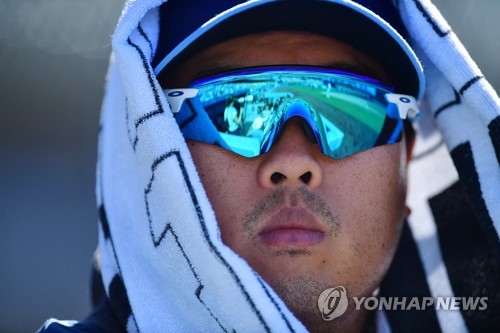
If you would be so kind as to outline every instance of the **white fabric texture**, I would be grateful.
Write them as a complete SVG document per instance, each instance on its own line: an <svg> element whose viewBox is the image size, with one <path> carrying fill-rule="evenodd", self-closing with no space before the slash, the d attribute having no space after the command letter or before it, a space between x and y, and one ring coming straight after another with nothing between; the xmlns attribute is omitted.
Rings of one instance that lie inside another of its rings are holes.
<svg viewBox="0 0 500 333"><path fill-rule="evenodd" d="M222 243L214 214L184 140L150 65L158 37L160 0L128 1L113 37L113 56L111 60L102 115L99 145L97 196L100 212L99 249L101 253L103 282L108 296L124 317L128 332L233 332L301 332L306 330L268 285L237 255ZM417 126L418 138L415 150L416 160L410 164L408 204L412 210L409 222L432 296L455 295L443 260L435 223L428 199L454 183L468 172L455 167L449 153L470 146L479 187L471 190L485 206L475 207L490 246L498 253L498 231L500 227L500 168L491 125L500 115L500 101L436 8L427 0L400 0L397 5L411 37L410 42L423 62L428 84L422 106L424 113ZM446 332L467 331L467 326L459 310L437 313L440 328ZM390 331L390 320L384 317L384 323L378 325L380 331Z"/></svg>

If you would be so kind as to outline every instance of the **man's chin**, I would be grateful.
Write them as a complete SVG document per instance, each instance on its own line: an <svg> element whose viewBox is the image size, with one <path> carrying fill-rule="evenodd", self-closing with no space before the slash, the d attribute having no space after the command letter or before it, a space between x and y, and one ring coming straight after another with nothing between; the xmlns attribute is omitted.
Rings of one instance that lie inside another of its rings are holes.
<svg viewBox="0 0 500 333"><path fill-rule="evenodd" d="M291 278L271 280L269 283L274 290L280 297L287 306L290 311L299 319L310 332L352 332L360 331L363 325L364 319L364 314L355 309L355 305L352 299L348 299L348 306L344 314L330 321L324 320L318 307L318 298L324 290L335 287L335 282L324 282L316 280L315 278L307 275L302 275Z"/></svg>
<svg viewBox="0 0 500 333"><path fill-rule="evenodd" d="M322 283L315 280L308 276L295 276L297 277L271 281L271 285L275 291L281 298L290 310L309 330L322 324L326 323L322 318L317 305L318 298L322 291L333 286L326 283Z"/></svg>

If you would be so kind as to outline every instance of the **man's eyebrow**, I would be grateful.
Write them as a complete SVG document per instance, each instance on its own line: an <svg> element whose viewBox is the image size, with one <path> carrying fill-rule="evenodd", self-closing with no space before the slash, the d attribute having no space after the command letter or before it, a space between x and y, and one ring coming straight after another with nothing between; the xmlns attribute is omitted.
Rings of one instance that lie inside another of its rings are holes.
<svg viewBox="0 0 500 333"><path fill-rule="evenodd" d="M217 65L212 65L197 71L194 77L193 81L202 78L208 77L213 75L231 71L238 69L242 67L237 66Z"/></svg>
<svg viewBox="0 0 500 333"><path fill-rule="evenodd" d="M357 63L339 61L335 62L328 63L324 65L316 65L316 66L329 68L341 70L374 78L379 80L384 81L377 72L368 66L361 63L355 62ZM237 70L243 68L240 66L233 66L215 64L204 68L196 72L193 81L198 79L207 77L218 74L232 71ZM294 64L295 65L288 64L281 64L287 66L306 66L308 65Z"/></svg>
<svg viewBox="0 0 500 333"><path fill-rule="evenodd" d="M354 63L348 62L331 62L326 67L358 74L383 81L385 81L378 72L366 65L358 62Z"/></svg>

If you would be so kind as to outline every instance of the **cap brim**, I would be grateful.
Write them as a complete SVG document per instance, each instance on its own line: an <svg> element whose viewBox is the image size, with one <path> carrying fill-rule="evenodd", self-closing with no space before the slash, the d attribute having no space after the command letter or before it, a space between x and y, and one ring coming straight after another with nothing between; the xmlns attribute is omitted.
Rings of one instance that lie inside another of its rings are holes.
<svg viewBox="0 0 500 333"><path fill-rule="evenodd" d="M265 1L250 1L227 10L204 24L185 39L159 62L154 71L161 82L168 74L169 69L175 66L192 55L210 46L232 38L253 33L276 30L298 30L316 33L338 39L369 55L383 67L393 81L398 92L412 95L421 98L423 94L425 84L422 66L411 48L401 35L385 21L371 11L351 1L339 0L309 0L305 6L303 1L263 0Z"/></svg>

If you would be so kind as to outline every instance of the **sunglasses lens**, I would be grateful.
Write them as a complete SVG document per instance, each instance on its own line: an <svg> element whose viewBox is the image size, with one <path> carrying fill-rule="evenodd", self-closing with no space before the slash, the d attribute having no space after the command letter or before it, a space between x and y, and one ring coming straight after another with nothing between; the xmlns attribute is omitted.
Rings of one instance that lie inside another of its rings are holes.
<svg viewBox="0 0 500 333"><path fill-rule="evenodd" d="M393 89L372 79L357 75L325 69L275 68L262 68L231 73L194 82L190 87L198 89L197 100L198 112L205 112L221 138L224 147L245 157L254 157L268 151L277 139L286 121L293 117L301 117L308 128L310 134L319 145L323 153L335 159L343 158L376 146L396 142L401 139L402 121L395 106L387 101L386 95L391 94ZM183 133L189 139L189 133Z"/></svg>

